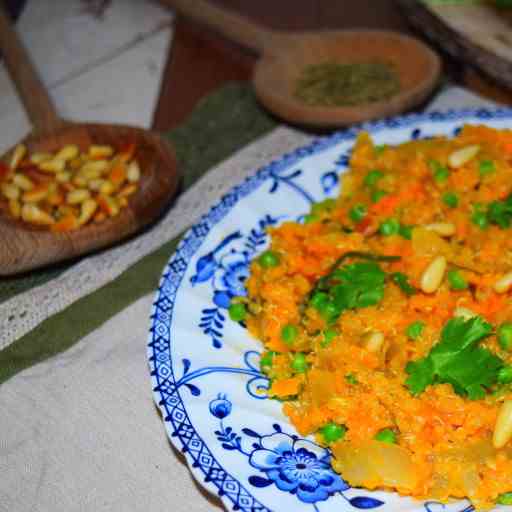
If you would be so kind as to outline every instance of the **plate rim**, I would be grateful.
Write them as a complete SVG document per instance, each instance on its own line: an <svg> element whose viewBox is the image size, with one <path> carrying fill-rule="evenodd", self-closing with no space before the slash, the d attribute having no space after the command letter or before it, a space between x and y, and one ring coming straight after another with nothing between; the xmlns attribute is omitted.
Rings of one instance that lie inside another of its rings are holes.
<svg viewBox="0 0 512 512"><path fill-rule="evenodd" d="M146 346L146 355L150 373L153 399L163 421L168 439L176 450L183 454L189 471L200 487L210 494L219 497L224 508L251 512L272 510L259 502L236 477L230 474L215 457L190 420L179 390L174 391L178 401L169 411L160 388L159 375L156 368L154 343L156 331L159 325L157 315L162 298L167 299L170 304L168 310L167 330L169 349L173 345L170 337L172 322L172 315L176 296L192 259L197 253L213 228L223 220L239 201L251 194L267 181L272 171L286 169L307 157L321 153L342 142L354 140L359 132L364 131L374 134L381 131L412 127L423 122L438 123L462 121L466 119L474 119L482 121L512 119L512 107L500 107L494 108L480 107L477 108L450 109L442 111L436 110L420 113L414 113L357 124L327 136L317 137L308 143L282 155L257 169L233 186L225 193L195 222L188 228L167 262L162 272L151 308L149 329ZM173 425L172 414L177 408L184 413L183 423L187 422L192 432L191 439L194 435L199 442L199 447L193 451L200 454L195 456ZM206 473L199 461L199 455L207 453L225 475L220 483L213 479L205 480ZM232 492L225 491L222 487L228 477L237 485L237 490ZM240 505L238 500L241 494L245 494L253 500L250 506ZM173 360L169 353L170 373L175 384ZM469 512L474 509L470 505L459 512ZM166 284L170 285L170 292L162 290ZM170 276L174 276L174 283L169 282ZM220 216L216 212L223 209Z"/></svg>

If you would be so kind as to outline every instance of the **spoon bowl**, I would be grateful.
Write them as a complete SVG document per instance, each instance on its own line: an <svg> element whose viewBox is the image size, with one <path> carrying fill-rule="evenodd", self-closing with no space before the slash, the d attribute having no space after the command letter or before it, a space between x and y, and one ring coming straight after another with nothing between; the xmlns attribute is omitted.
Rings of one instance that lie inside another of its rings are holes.
<svg viewBox="0 0 512 512"><path fill-rule="evenodd" d="M422 102L434 88L438 80L441 68L440 60L435 53L416 39L390 31L352 30L303 33L289 36L288 40L283 40L278 51L264 53L255 66L253 81L256 93L260 100L267 108L281 117L295 123L319 127L335 127L393 115L408 109ZM307 66L326 62L335 62L351 64L372 62L377 61L388 63L398 75L400 82L400 92L386 100L352 106L309 106L295 96L296 85L302 72Z"/></svg>
<svg viewBox="0 0 512 512"><path fill-rule="evenodd" d="M263 105L277 116L292 123L326 128L341 127L354 123L397 114L418 104L430 94L438 82L441 71L441 62L437 54L419 40L391 31L361 30L323 30L307 32L285 32L266 29L241 16L217 7L204 0L159 0L185 16L212 28L228 38L252 50L261 56L254 68L253 83L256 94ZM379 61L391 64L397 72L400 82L400 92L387 100L353 106L312 106L300 101L295 95L296 84L302 70L310 65L328 62L347 63L371 62Z"/></svg>
<svg viewBox="0 0 512 512"><path fill-rule="evenodd" d="M76 144L83 152L92 144L116 146L133 143L137 146L137 158L142 172L137 191L131 196L127 207L121 209L117 216L108 218L102 222L85 225L77 230L61 233L50 232L46 227L40 227L15 219L7 211L0 211L0 240L5 241L0 246L0 275L10 275L74 257L112 244L133 234L149 224L157 218L177 189L178 180L176 159L173 152L159 136L146 130L128 126L104 124L84 124L62 123L61 127L55 129L52 133L32 134L22 141L30 152L54 152L68 144ZM9 150L1 159L7 162L13 150Z"/></svg>
<svg viewBox="0 0 512 512"><path fill-rule="evenodd" d="M172 147L156 133L135 127L112 124L77 123L64 121L58 117L52 102L33 67L27 54L5 14L0 7L0 46L7 66L34 127L34 131L21 141L27 148L28 152L54 152L69 144L77 145L81 151L86 151L90 145L108 145L115 148L132 143L137 147L135 156L141 169L141 176L137 190L130 198L126 207L121 209L118 214L99 223L88 224L76 230L57 234L44 227L39 227L16 219L0 206L0 276L11 275L74 257L112 244L131 235L156 220L177 191L178 181L177 163ZM9 162L14 147L0 158L4 162Z"/></svg>

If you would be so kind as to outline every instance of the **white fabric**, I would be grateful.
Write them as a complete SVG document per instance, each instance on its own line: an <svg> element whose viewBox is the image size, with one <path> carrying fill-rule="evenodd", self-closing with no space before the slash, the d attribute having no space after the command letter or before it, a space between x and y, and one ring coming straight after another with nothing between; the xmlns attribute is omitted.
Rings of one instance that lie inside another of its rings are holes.
<svg viewBox="0 0 512 512"><path fill-rule="evenodd" d="M145 297L128 308L62 355L29 369L0 386L0 512L17 512L142 511L205 512L214 508L201 494L184 465L179 462L167 440L162 422L153 403L145 349L152 297Z"/></svg>
<svg viewBox="0 0 512 512"><path fill-rule="evenodd" d="M156 511L193 512L216 510L218 502L202 493L168 442L161 419L153 403L145 352L151 297L145 297L123 311L64 353L24 371L0 386L0 512ZM175 220L169 219L158 227L168 239L202 211L230 185L269 157L307 140L306 136L280 127L270 135L234 156L182 198L179 211L190 213ZM79 283L81 287L75 297L84 294L84 289L99 286L93 274L102 268L91 258L51 285L52 290L68 292L68 283ZM114 266L123 265L143 252L142 244L159 242L149 234L137 249L129 244L102 257L112 267L99 281L115 276ZM483 105L479 98L460 89L452 89L441 94L432 105L436 109ZM34 308L27 295L23 303L25 308ZM93 284L81 280L81 273L88 275ZM124 258L123 251L128 251L131 258Z"/></svg>

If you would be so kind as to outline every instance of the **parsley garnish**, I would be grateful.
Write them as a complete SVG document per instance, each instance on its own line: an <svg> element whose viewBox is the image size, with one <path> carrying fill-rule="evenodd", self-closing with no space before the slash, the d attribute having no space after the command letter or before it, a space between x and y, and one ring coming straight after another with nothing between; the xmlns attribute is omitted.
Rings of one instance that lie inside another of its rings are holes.
<svg viewBox="0 0 512 512"><path fill-rule="evenodd" d="M487 216L490 223L498 225L500 228L504 229L509 228L512 222L512 196L508 196L508 198L503 201L493 201L488 205Z"/></svg>
<svg viewBox="0 0 512 512"><path fill-rule="evenodd" d="M503 365L503 360L485 348L477 345L492 332L492 326L480 317L474 317L468 320L461 318L455 318L448 321L443 328L440 341L434 346L426 357L409 363L405 369L409 375L405 382L412 394L417 395L421 393L430 385L440 383L448 383L452 385L456 393L467 397L472 400L484 398L487 388L496 383L499 371Z"/></svg>
<svg viewBox="0 0 512 512"><path fill-rule="evenodd" d="M417 293L417 289L410 284L408 276L403 273L399 272L395 272L390 275L392 280L406 295L411 296Z"/></svg>

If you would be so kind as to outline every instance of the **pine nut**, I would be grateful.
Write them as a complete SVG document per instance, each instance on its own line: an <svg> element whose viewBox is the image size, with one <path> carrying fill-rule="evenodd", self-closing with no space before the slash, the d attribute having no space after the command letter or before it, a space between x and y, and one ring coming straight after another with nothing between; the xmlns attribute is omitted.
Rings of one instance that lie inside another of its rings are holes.
<svg viewBox="0 0 512 512"><path fill-rule="evenodd" d="M384 335L379 331L375 331L366 335L364 341L364 345L366 349L372 352L376 353L380 351L384 343Z"/></svg>
<svg viewBox="0 0 512 512"><path fill-rule="evenodd" d="M75 145L67 145L58 151L54 158L56 160L61 160L65 162L66 161L71 160L77 157L79 153L79 148Z"/></svg>
<svg viewBox="0 0 512 512"><path fill-rule="evenodd" d="M81 176L77 176L73 178L73 184L80 188L83 188L87 186L88 182L84 177Z"/></svg>
<svg viewBox="0 0 512 512"><path fill-rule="evenodd" d="M99 173L102 173L107 170L109 166L109 162L106 160L98 160L94 161L91 161L87 162L82 166L81 171L82 172L92 171L93 170Z"/></svg>
<svg viewBox="0 0 512 512"><path fill-rule="evenodd" d="M493 287L494 289L497 293L502 294L508 292L512 286L512 272L509 272L503 276L497 281L495 283Z"/></svg>
<svg viewBox="0 0 512 512"><path fill-rule="evenodd" d="M38 187L30 191L25 192L22 196L22 201L29 203L35 203L40 201L47 197L49 190L49 186L44 186Z"/></svg>
<svg viewBox="0 0 512 512"><path fill-rule="evenodd" d="M83 225L87 223L92 217L96 211L98 207L98 203L93 199L86 199L81 205L81 210L80 215L78 221L79 225Z"/></svg>
<svg viewBox="0 0 512 512"><path fill-rule="evenodd" d="M88 152L88 156L91 158L107 158L113 155L113 148L107 145L91 145L89 148Z"/></svg>
<svg viewBox="0 0 512 512"><path fill-rule="evenodd" d="M84 189L77 189L68 193L66 197L66 202L71 205L78 204L79 204L90 198L90 193L88 190Z"/></svg>
<svg viewBox="0 0 512 512"><path fill-rule="evenodd" d="M477 155L480 149L480 145L470 145L455 151L449 155L448 160L449 165L453 168L457 168L461 167L467 163Z"/></svg>
<svg viewBox="0 0 512 512"><path fill-rule="evenodd" d="M56 178L57 182L62 183L69 182L71 179L71 173L66 171L62 172L60 172L56 174Z"/></svg>
<svg viewBox="0 0 512 512"><path fill-rule="evenodd" d="M120 208L116 200L109 196L100 196L99 200L101 209L107 214L111 217L116 216L119 212Z"/></svg>
<svg viewBox="0 0 512 512"><path fill-rule="evenodd" d="M446 258L443 256L438 256L430 263L423 273L420 280L420 286L421 290L425 293L434 293L438 289L442 282L446 270L447 264Z"/></svg>
<svg viewBox="0 0 512 512"><path fill-rule="evenodd" d="M137 186L135 184L131 184L123 187L118 193L116 197L121 198L125 198L130 196L134 194L137 190Z"/></svg>
<svg viewBox="0 0 512 512"><path fill-rule="evenodd" d="M102 173L99 169L89 168L82 168L80 171L79 176L84 178L84 179L88 181L99 178L100 177Z"/></svg>
<svg viewBox="0 0 512 512"><path fill-rule="evenodd" d="M512 437L512 400L505 400L500 409L497 418L493 435L493 446L498 449L504 447Z"/></svg>
<svg viewBox="0 0 512 512"><path fill-rule="evenodd" d="M21 206L18 200L10 200L9 203L9 211L11 215L15 218L19 218L21 214Z"/></svg>
<svg viewBox="0 0 512 512"><path fill-rule="evenodd" d="M101 187L105 182L105 180L101 179L93 179L88 182L88 188L93 191L98 191L102 188Z"/></svg>
<svg viewBox="0 0 512 512"><path fill-rule="evenodd" d="M62 172L65 168L65 161L63 160L54 159L44 161L39 164L39 169L46 172L57 173Z"/></svg>
<svg viewBox="0 0 512 512"><path fill-rule="evenodd" d="M24 191L29 191L33 189L34 185L32 181L27 177L22 174L15 174L12 179L12 183Z"/></svg>
<svg viewBox="0 0 512 512"><path fill-rule="evenodd" d="M437 223L432 223L424 226L426 230L432 231L444 237L449 237L455 234L456 230L456 226L452 223L444 222Z"/></svg>
<svg viewBox="0 0 512 512"><path fill-rule="evenodd" d="M44 161L52 159L52 154L48 153L41 152L37 153L33 153L30 157L31 164L32 163L38 165Z"/></svg>
<svg viewBox="0 0 512 512"><path fill-rule="evenodd" d="M4 183L1 187L2 194L8 199L11 200L16 200L19 198L20 194L20 190L16 185L9 183Z"/></svg>
<svg viewBox="0 0 512 512"><path fill-rule="evenodd" d="M457 306L452 314L456 317L460 317L466 320L468 320L476 316L478 316L478 314L470 309L462 306Z"/></svg>
<svg viewBox="0 0 512 512"><path fill-rule="evenodd" d="M42 210L37 206L33 204L24 204L21 210L21 216L24 221L37 224L46 225L50 225L55 222L52 216Z"/></svg>
<svg viewBox="0 0 512 512"><path fill-rule="evenodd" d="M112 194L115 190L115 186L111 181L107 180L101 185L100 189L100 193L103 195L108 196Z"/></svg>
<svg viewBox="0 0 512 512"><path fill-rule="evenodd" d="M134 160L128 165L127 172L127 178L130 183L135 183L139 181L141 176L140 166L136 160Z"/></svg>
<svg viewBox="0 0 512 512"><path fill-rule="evenodd" d="M17 168L20 162L26 154L27 150L26 146L22 144L16 146L13 152L10 163L10 168L14 170Z"/></svg>

